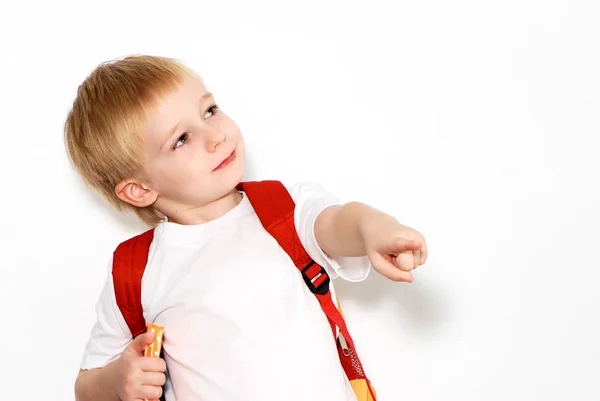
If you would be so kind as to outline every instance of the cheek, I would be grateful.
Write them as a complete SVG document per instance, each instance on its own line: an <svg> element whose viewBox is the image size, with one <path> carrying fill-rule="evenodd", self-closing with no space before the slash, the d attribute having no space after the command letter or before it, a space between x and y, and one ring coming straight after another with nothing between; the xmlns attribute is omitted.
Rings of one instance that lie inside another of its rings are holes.
<svg viewBox="0 0 600 401"><path fill-rule="evenodd" d="M236 151L238 159L238 164L243 168L245 161L245 144L241 138L238 144L237 149Z"/></svg>
<svg viewBox="0 0 600 401"><path fill-rule="evenodd" d="M229 116L225 115L224 114L223 118L220 123L221 127L219 128L224 131L225 131L230 139L241 139L241 132L238 126Z"/></svg>
<svg viewBox="0 0 600 401"><path fill-rule="evenodd" d="M232 124L231 131L234 137L241 142L243 141L243 140L240 129L239 128L233 121Z"/></svg>
<svg viewBox="0 0 600 401"><path fill-rule="evenodd" d="M187 154L176 155L177 157L163 159L146 169L150 187L160 193L173 192L174 190L181 191L188 187L190 182L201 182L206 179L206 168L201 157L196 156L191 152L186 152ZM190 151L193 149L186 149Z"/></svg>

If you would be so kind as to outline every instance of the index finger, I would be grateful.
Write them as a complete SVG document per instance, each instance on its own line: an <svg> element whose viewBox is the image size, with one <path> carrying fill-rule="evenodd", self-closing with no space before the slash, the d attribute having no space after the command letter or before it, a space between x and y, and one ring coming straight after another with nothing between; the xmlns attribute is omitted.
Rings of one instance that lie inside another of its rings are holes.
<svg viewBox="0 0 600 401"><path fill-rule="evenodd" d="M164 373L167 368L166 363L163 358L159 358L151 356L146 356L141 359L139 366L144 372L155 372Z"/></svg>

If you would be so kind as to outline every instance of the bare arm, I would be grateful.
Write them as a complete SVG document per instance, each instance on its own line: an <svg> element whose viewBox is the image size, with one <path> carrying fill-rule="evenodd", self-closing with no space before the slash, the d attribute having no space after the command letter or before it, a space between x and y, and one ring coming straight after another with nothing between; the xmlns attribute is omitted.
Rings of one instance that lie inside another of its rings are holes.
<svg viewBox="0 0 600 401"><path fill-rule="evenodd" d="M166 362L161 358L144 355L145 346L153 342L153 334L148 332L138 336L129 344L120 357L102 368L80 371L75 384L76 401L94 401L98 400L109 401L130 401L142 399L158 400L162 395L162 387L166 381Z"/></svg>
<svg viewBox="0 0 600 401"><path fill-rule="evenodd" d="M337 205L328 207L320 213L315 222L314 229L315 238L320 248L331 257L355 257L368 256L374 269L383 275L395 281L403 281L412 282L413 278L410 271L426 262L427 256L427 248L423 235L409 227L402 225L394 218L363 203L357 202L351 202L344 205Z"/></svg>
<svg viewBox="0 0 600 401"><path fill-rule="evenodd" d="M367 255L367 250L365 244L365 222L376 219L385 220L397 223L395 219L363 203L357 202L352 202L342 205L331 206L320 213L315 223L315 237L320 247L327 254L333 257L339 256L348 257L357 257Z"/></svg>
<svg viewBox="0 0 600 401"><path fill-rule="evenodd" d="M113 386L114 380L114 367L116 360L104 367L96 369L80 371L75 383L75 397L76 401L92 401L96 400L115 401L120 401L120 398L117 394Z"/></svg>

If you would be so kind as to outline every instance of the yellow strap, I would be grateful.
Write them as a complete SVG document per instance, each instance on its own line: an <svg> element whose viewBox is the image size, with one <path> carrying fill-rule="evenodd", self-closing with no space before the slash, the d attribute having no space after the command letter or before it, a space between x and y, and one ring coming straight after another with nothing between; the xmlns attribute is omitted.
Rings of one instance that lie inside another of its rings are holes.
<svg viewBox="0 0 600 401"><path fill-rule="evenodd" d="M358 401L374 401L369 391L367 381L364 379L356 379L349 381L352 387ZM373 390L373 394L376 394L374 389L372 385L371 388L372 392Z"/></svg>

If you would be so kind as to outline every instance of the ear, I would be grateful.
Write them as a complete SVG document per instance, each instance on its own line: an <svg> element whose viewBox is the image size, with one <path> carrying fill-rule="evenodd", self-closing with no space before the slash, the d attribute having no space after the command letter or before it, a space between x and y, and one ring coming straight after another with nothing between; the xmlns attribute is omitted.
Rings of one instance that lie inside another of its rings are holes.
<svg viewBox="0 0 600 401"><path fill-rule="evenodd" d="M140 181L133 179L127 179L118 183L115 187L115 193L119 199L136 207L146 207L151 205L158 199L158 193L152 190Z"/></svg>

